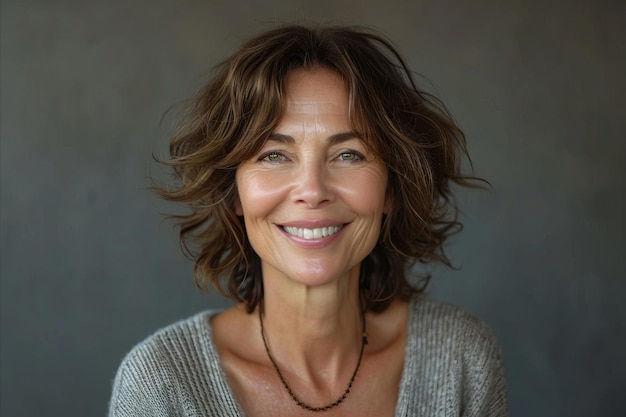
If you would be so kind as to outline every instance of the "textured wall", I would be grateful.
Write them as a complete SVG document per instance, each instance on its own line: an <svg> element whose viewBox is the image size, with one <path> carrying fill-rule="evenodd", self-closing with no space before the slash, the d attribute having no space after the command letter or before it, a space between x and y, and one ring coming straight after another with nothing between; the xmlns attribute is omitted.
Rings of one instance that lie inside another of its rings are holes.
<svg viewBox="0 0 626 417"><path fill-rule="evenodd" d="M624 415L626 408L621 400L626 378L626 310L621 302L626 291L623 251L626 246L626 126L624 110L626 99L626 9L622 1L398 1L394 2L318 0L311 4L284 0L264 1L262 6L240 0L184 1L3 0L1 6L1 407L1 415L40 416L104 415L116 366L131 346L159 327L202 309L225 304L216 297L199 294L192 285L191 266L178 252L175 234L159 213L168 209L146 190L148 172L158 175L150 155L165 149L167 125L158 126L162 113L200 84L204 71L250 34L278 22L311 21L373 25L389 35L404 52L413 68L426 76L466 130L476 172L492 181L494 191L463 194L466 228L448 249L459 271L435 270L432 292L437 297L473 309L495 329L504 347L513 416L555 416Z"/></svg>

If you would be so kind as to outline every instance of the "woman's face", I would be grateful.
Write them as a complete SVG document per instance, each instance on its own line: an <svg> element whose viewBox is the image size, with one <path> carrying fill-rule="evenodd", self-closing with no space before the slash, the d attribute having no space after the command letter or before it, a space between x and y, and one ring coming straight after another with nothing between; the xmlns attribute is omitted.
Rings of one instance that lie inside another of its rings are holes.
<svg viewBox="0 0 626 417"><path fill-rule="evenodd" d="M349 120L347 90L341 78L332 71L326 69L294 70L286 79L286 100L284 113L277 127L258 154L238 167L236 177L239 196L237 215L243 215L249 241L261 260L264 280L277 278L298 282L308 286L321 285L350 276L358 276L360 262L372 251L379 237L382 215L386 208L385 194L387 182L387 171L382 161L353 133Z"/></svg>

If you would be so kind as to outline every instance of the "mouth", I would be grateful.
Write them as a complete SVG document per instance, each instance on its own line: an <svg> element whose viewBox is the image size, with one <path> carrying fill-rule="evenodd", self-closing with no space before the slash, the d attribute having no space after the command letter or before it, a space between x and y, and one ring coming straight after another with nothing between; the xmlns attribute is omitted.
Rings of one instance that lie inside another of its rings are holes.
<svg viewBox="0 0 626 417"><path fill-rule="evenodd" d="M296 227L282 226L282 228L287 234L309 240L310 239L318 239L334 235L342 229L344 225L335 226L318 228L308 229L310 228L302 228Z"/></svg>

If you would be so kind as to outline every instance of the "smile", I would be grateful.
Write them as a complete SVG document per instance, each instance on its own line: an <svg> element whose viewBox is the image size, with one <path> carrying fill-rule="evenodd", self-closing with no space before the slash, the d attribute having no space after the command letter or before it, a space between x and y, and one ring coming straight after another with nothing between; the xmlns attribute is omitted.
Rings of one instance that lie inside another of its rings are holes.
<svg viewBox="0 0 626 417"><path fill-rule="evenodd" d="M343 225L338 225L340 226L335 226L311 229L294 227L283 226L283 230L285 230L288 234L302 238L307 239L318 239L323 237L327 237L333 235L342 229Z"/></svg>

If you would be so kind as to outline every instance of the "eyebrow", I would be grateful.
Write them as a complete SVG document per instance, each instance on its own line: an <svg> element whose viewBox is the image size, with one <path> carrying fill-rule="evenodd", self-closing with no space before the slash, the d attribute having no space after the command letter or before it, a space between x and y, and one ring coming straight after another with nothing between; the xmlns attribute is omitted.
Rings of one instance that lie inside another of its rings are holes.
<svg viewBox="0 0 626 417"><path fill-rule="evenodd" d="M359 136L355 132L351 131L347 132L343 132L332 135L328 137L328 142L332 145L336 144L352 139L357 138L358 140ZM290 144L295 143L295 139L292 136L278 133L271 133L267 139L273 141L281 143Z"/></svg>

